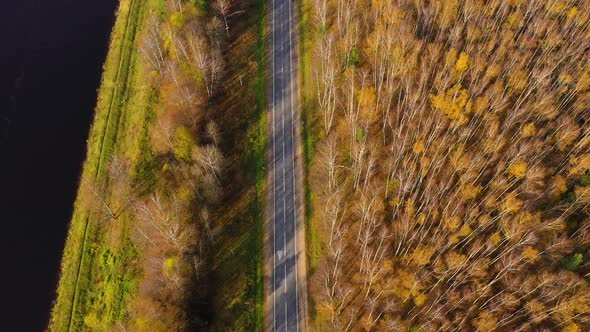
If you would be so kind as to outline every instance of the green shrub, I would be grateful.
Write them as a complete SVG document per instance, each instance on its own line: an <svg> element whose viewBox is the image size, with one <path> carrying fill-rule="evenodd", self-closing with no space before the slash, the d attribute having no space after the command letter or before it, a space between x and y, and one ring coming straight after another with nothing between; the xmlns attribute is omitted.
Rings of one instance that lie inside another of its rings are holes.
<svg viewBox="0 0 590 332"><path fill-rule="evenodd" d="M348 57L348 65L358 65L360 62L360 55L359 51L355 48L356 49L352 49Z"/></svg>
<svg viewBox="0 0 590 332"><path fill-rule="evenodd" d="M583 261L583 256L581 253L578 253L565 257L561 259L560 263L563 268L570 271L576 271L581 265Z"/></svg>
<svg viewBox="0 0 590 332"><path fill-rule="evenodd" d="M356 133L356 140L360 142L361 141L362 141L366 138L367 132L364 130L358 130Z"/></svg>
<svg viewBox="0 0 590 332"><path fill-rule="evenodd" d="M587 171L582 177L580 181L580 185L585 186L586 186L590 185L590 172Z"/></svg>
<svg viewBox="0 0 590 332"><path fill-rule="evenodd" d="M187 162L191 162L192 150L195 145L195 142L191 134L187 128L182 126L177 129L174 137L173 146L173 153L177 160Z"/></svg>

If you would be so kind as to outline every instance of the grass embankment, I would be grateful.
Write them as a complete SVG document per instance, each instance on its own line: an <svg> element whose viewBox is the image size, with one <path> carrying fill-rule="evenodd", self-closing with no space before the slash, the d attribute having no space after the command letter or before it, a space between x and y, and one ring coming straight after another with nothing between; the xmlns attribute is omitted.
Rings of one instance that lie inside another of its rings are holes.
<svg viewBox="0 0 590 332"><path fill-rule="evenodd" d="M57 291L57 300L52 312L50 327L51 331L60 331L94 329L105 329L126 316L126 300L138 281L138 272L134 264L137 254L130 238L128 215L124 214L115 221L103 222L100 216L91 213L85 205L82 190L79 190L62 259L61 276ZM145 13L156 5L157 1L121 0L111 38L110 47L105 64L94 120L87 143L87 155L80 182L97 183L108 188L107 169L108 162L112 155L122 155L129 158L133 166L137 166L143 158L146 150L148 121L150 116L150 100L154 94L145 83L147 74L143 72L136 46L136 37L144 22Z"/></svg>
<svg viewBox="0 0 590 332"><path fill-rule="evenodd" d="M315 271L320 254L321 248L320 240L318 235L317 228L313 222L313 199L310 184L309 172L311 168L315 148L318 138L317 116L313 112L314 101L313 96L312 64L311 51L314 30L311 25L310 16L311 0L303 0L299 3L300 21L300 25L299 29L300 33L301 74L302 80L301 84L302 90L302 133L304 145L304 166L305 204L306 236L309 273L311 274Z"/></svg>
<svg viewBox="0 0 590 332"><path fill-rule="evenodd" d="M302 106L301 114L302 120L302 135L304 150L304 177L305 221L308 273L311 277L316 270L321 253L321 242L317 226L314 222L313 213L313 207L314 197L311 189L310 176L310 172L314 156L315 146L318 140L319 130L317 123L317 115L312 111L314 110L312 66L312 57L311 50L314 38L314 29L311 23L310 12L313 6L311 0L301 0L299 3L299 15L300 51ZM313 297L309 295L309 301L310 317L313 322L315 315L315 306L313 302Z"/></svg>
<svg viewBox="0 0 590 332"><path fill-rule="evenodd" d="M212 279L214 279L213 310L211 331L263 331L263 217L266 180L266 161L265 156L267 140L266 129L266 38L267 34L266 15L266 0L249 0L246 13L236 18L230 31L232 42L227 55L229 72L225 87L226 94L217 106L223 114L223 121L218 121L228 139L224 153L228 158L231 170L227 173L233 174L235 180L229 189L225 204L217 212L217 222L221 229L214 250Z"/></svg>

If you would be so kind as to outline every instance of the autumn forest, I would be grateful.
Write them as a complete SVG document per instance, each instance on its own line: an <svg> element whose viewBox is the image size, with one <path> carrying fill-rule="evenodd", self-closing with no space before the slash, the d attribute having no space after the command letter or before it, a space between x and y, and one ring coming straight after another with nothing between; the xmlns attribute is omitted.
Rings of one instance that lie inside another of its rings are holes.
<svg viewBox="0 0 590 332"><path fill-rule="evenodd" d="M324 331L583 331L590 329L590 38L590 1L496 1L314 0L310 2L311 38L308 98L313 105L313 129L317 137L310 173L313 220L321 246L313 260L311 283L313 328Z"/></svg>
<svg viewBox="0 0 590 332"><path fill-rule="evenodd" d="M243 331L284 330L292 331L550 331L581 332L590 330L590 0L121 0L117 11L68 234L49 329L53 331ZM277 308L284 309L284 323L277 319ZM276 246L276 229L285 247Z"/></svg>

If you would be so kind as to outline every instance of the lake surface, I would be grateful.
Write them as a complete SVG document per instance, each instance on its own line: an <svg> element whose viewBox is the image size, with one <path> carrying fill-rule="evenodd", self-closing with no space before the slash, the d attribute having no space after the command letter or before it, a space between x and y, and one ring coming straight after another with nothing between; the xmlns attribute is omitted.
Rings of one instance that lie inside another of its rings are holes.
<svg viewBox="0 0 590 332"><path fill-rule="evenodd" d="M108 48L108 40L114 19L117 0L9 0L3 2L0 14L0 228L2 250L0 296L3 331L43 331L47 325L58 279L61 257L86 147L86 141L96 101L96 91L99 85L102 65Z"/></svg>

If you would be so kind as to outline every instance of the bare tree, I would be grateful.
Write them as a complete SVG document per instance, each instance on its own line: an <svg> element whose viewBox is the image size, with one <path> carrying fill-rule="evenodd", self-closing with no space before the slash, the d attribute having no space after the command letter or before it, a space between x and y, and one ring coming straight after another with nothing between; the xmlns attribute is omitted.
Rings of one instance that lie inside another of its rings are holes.
<svg viewBox="0 0 590 332"><path fill-rule="evenodd" d="M215 179L218 183L220 181L220 177L224 166L224 159L222 154L218 147L214 145L210 144L200 148L196 148L193 152L193 160L204 169L208 171Z"/></svg>
<svg viewBox="0 0 590 332"><path fill-rule="evenodd" d="M228 16L230 13L231 8L233 4L232 0L215 0L213 4L214 8L222 15L224 22L226 34L228 39L229 39L229 28L227 20Z"/></svg>
<svg viewBox="0 0 590 332"><path fill-rule="evenodd" d="M206 129L207 136L211 139L216 146L219 146L221 139L219 128L215 122L210 120L207 124Z"/></svg>
<svg viewBox="0 0 590 332"><path fill-rule="evenodd" d="M159 193L152 195L145 201L138 204L137 211L137 217L140 222L136 227L141 236L147 240L152 244L157 246L162 245L170 245L181 253L186 253L193 244L197 234L194 226L187 222L185 211L174 195L169 201L165 201Z"/></svg>
<svg viewBox="0 0 590 332"><path fill-rule="evenodd" d="M144 36L140 47L140 51L143 56L149 63L154 70L163 71L165 64L165 52L161 35L161 26L156 15L152 15L148 20Z"/></svg>

